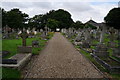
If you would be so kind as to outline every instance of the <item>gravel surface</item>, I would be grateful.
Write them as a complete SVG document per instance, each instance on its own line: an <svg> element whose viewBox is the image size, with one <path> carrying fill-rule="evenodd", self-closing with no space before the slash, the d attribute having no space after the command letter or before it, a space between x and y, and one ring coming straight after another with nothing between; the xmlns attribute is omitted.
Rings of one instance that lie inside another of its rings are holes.
<svg viewBox="0 0 120 80"><path fill-rule="evenodd" d="M91 63L87 60L76 50L72 44L73 43L71 43L59 33L55 33L55 34L51 40L49 40L48 45L44 48L46 49L42 50L40 54L36 56L34 56L30 63L24 68L22 74L23 72L23 77L26 78L103 78L103 76L99 73L100 72L96 70Z"/></svg>

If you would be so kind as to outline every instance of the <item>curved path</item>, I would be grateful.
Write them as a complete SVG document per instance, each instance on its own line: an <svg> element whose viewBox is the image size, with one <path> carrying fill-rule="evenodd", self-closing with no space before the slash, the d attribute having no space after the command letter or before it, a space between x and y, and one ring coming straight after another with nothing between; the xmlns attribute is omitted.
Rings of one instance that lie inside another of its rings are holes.
<svg viewBox="0 0 120 80"><path fill-rule="evenodd" d="M79 53L79 51L77 51L71 43L59 33L55 33L52 39L50 40L49 40L48 44L42 52L41 50L41 53L36 57L34 59L29 66L30 67L25 69L27 70L26 71L27 75L23 77L28 78L100 78L104 77L99 73L100 72L96 70L90 62ZM30 66L31 66L32 66L31 69Z"/></svg>

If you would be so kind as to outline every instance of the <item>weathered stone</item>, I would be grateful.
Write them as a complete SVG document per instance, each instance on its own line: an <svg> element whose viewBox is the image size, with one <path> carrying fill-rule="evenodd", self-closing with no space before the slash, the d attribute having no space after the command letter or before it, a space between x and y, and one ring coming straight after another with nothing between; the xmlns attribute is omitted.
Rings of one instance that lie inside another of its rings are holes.
<svg viewBox="0 0 120 80"><path fill-rule="evenodd" d="M87 41L83 41L82 43L82 47L85 48L90 48L90 45Z"/></svg>
<svg viewBox="0 0 120 80"><path fill-rule="evenodd" d="M18 46L18 53L32 53L32 47L30 46Z"/></svg>
<svg viewBox="0 0 120 80"><path fill-rule="evenodd" d="M17 64L17 60L15 59L2 59L2 64Z"/></svg>
<svg viewBox="0 0 120 80"><path fill-rule="evenodd" d="M114 48L113 51L113 55L116 56L120 58L120 47L116 48Z"/></svg>
<svg viewBox="0 0 120 80"><path fill-rule="evenodd" d="M32 47L39 47L39 41L32 41Z"/></svg>
<svg viewBox="0 0 120 80"><path fill-rule="evenodd" d="M109 57L109 53L107 51L107 47L103 44L99 44L96 46L95 53L96 55L100 57Z"/></svg>

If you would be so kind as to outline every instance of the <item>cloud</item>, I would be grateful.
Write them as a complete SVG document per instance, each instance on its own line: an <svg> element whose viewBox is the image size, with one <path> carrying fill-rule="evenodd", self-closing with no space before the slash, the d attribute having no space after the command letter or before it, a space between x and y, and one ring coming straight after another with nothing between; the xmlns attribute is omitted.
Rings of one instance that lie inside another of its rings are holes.
<svg viewBox="0 0 120 80"><path fill-rule="evenodd" d="M118 2L120 0L0 0L3 2L25 2L23 1L28 2Z"/></svg>
<svg viewBox="0 0 120 80"><path fill-rule="evenodd" d="M53 10L62 9L67 10L72 16L72 17L74 21L79 20L83 22L87 22L86 21L90 20L90 18L91 18L97 22L102 22L104 21L104 17L106 16L110 9L115 8L113 7L117 7L117 2L113 1L115 2L90 2L88 1L87 3L87 0L85 0L86 2L81 1L75 2L77 0L74 0L74 2L67 1L65 2L61 0L61 2L50 2L49 0L42 2L43 1L37 2L35 1L37 0L32 1L34 0L29 0L28 2L23 0L22 2L18 2L14 0L13 2L2 2L2 7L6 10L8 11L9 10L13 8L18 8L25 13L29 14L31 18L32 17L35 15L48 13L47 12L49 11L55 9ZM104 0L107 1L109 0Z"/></svg>

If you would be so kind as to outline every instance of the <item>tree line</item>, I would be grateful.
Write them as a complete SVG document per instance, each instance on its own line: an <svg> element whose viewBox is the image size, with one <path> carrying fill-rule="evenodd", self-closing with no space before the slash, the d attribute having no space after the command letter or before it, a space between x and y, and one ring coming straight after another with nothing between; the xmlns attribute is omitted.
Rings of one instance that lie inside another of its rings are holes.
<svg viewBox="0 0 120 80"><path fill-rule="evenodd" d="M72 27L76 29L81 28L89 27L93 28L95 27L89 24L86 26L80 21L76 21L75 23L71 17L71 14L67 11L63 9L54 10L50 10L50 11L44 14L42 14L36 15L31 18L29 18L29 15L25 13L24 13L17 8L11 9L10 11L6 11L2 8L0 8L0 9L2 13L2 27L9 26L10 28L17 29L28 28L28 27L32 29L33 27L37 29L44 29L45 26L46 28L46 26L53 30L54 32L56 28L61 28L59 29L66 28L66 29ZM120 29L120 8L115 8L111 9L107 15L106 15L104 19L106 24L113 27L117 29Z"/></svg>
<svg viewBox="0 0 120 80"><path fill-rule="evenodd" d="M42 14L36 15L31 18L29 18L29 15L25 13L24 13L18 9L16 8L12 9L9 11L5 11L4 9L0 9L2 10L2 27L9 26L10 28L17 29L28 28L28 27L32 29L33 27L37 29L44 29L45 26L46 28L46 26L53 30L54 32L56 28L61 28L59 29L73 27L77 28L81 27L81 28L83 27L83 23L80 21L76 21L75 23L71 17L71 15L68 11L61 9L55 10L51 10L45 14Z"/></svg>

